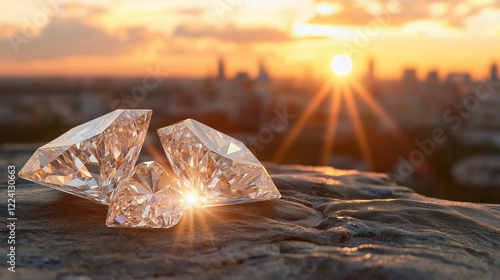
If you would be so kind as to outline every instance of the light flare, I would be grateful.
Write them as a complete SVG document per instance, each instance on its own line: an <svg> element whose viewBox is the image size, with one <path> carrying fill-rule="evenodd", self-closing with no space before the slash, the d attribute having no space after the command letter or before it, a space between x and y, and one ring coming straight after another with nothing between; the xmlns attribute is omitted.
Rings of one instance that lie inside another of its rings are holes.
<svg viewBox="0 0 500 280"><path fill-rule="evenodd" d="M292 128L292 129L285 139L284 142L280 147L273 158L273 162L279 162L303 128L309 119L325 98L330 91L333 82L334 81L330 80L325 83L315 95L311 101L306 108L304 112L299 118Z"/></svg>
<svg viewBox="0 0 500 280"><path fill-rule="evenodd" d="M354 89L358 94L363 102L387 125L391 131L402 143L406 143L406 140L404 136L401 132L396 124L391 118L366 89L362 84L357 81L353 81L352 85Z"/></svg>
<svg viewBox="0 0 500 280"><path fill-rule="evenodd" d="M184 204L188 207L195 207L199 205L200 203L200 202L199 198L197 194L193 192L188 193L184 194L184 198L183 200Z"/></svg>
<svg viewBox="0 0 500 280"><path fill-rule="evenodd" d="M324 147L321 161L322 165L327 165L329 157L333 149L335 142L335 135L337 126L338 116L339 115L342 92L340 90L340 85L336 83L330 98L329 118L328 116L327 129L325 139Z"/></svg>
<svg viewBox="0 0 500 280"><path fill-rule="evenodd" d="M368 141L364 130L362 124L357 107L353 98L352 91L351 87L348 85L344 85L345 92L346 106L350 117L353 124L356 135L357 140L359 145L364 159L368 166L368 170L372 170L373 165L373 161L370 150Z"/></svg>
<svg viewBox="0 0 500 280"><path fill-rule="evenodd" d="M338 55L332 60L331 65L332 70L335 74L340 75L345 75L349 74L352 70L352 61L347 55L343 54L340 54L342 55Z"/></svg>
<svg viewBox="0 0 500 280"><path fill-rule="evenodd" d="M408 142L394 121L378 103L369 91L358 81L342 75L342 73L348 73L352 68L352 62L348 56L343 55L339 55L332 60L332 70L339 75L328 80L315 94L296 123L293 126L273 158L273 161L279 162L289 149L310 118L325 99L326 95L330 94L330 100L323 152L320 159L322 164L326 165L334 147L336 138L336 133L342 100L344 95L347 111L354 129L361 154L367 164L368 170L373 170L375 164L370 148L369 143L356 102L356 95L360 98L361 102L365 103L370 111L374 112L376 117L380 119L389 128L391 133L397 138L404 148L408 148Z"/></svg>

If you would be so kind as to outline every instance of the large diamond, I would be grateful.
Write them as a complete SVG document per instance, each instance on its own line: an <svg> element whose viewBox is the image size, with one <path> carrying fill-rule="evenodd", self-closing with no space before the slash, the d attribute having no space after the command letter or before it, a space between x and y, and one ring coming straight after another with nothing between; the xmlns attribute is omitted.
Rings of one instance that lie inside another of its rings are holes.
<svg viewBox="0 0 500 280"><path fill-rule="evenodd" d="M112 198L106 222L106 225L110 227L138 227L161 228L168 228L177 224L182 215L183 196L180 190L183 186L181 181L167 173L167 172L161 165L156 162L151 161L139 164L130 175L115 191Z"/></svg>
<svg viewBox="0 0 500 280"><path fill-rule="evenodd" d="M118 183L131 172L135 164L144 141L152 114L152 110L117 110L103 116L73 128L53 141L39 148L20 171L19 176L32 181L75 195L108 204L110 195Z"/></svg>
<svg viewBox="0 0 500 280"><path fill-rule="evenodd" d="M188 119L175 124L158 130L159 136L173 170L180 177L189 181L196 191L200 193L200 197L205 199L206 206L211 206L240 203L281 198L280 194L263 166L243 143L192 119Z"/></svg>

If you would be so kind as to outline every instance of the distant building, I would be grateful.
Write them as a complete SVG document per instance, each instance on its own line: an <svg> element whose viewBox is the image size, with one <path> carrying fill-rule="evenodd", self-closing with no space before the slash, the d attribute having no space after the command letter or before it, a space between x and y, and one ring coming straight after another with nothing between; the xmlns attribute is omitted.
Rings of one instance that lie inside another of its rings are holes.
<svg viewBox="0 0 500 280"><path fill-rule="evenodd" d="M219 58L218 65L218 77L216 77L220 80L225 80L226 76L225 78L225 71L224 62L222 58Z"/></svg>
<svg viewBox="0 0 500 280"><path fill-rule="evenodd" d="M440 83L439 78L438 72L436 71L429 71L425 82L429 85L438 85Z"/></svg>
<svg viewBox="0 0 500 280"><path fill-rule="evenodd" d="M437 71L429 71L427 75L426 79L422 86L423 103L422 106L422 116L425 120L425 126L430 127L434 127L443 125L443 113L449 108L452 103L456 101L456 98L452 90L441 82Z"/></svg>
<svg viewBox="0 0 500 280"><path fill-rule="evenodd" d="M464 95L463 100L466 101L475 106L474 110L470 112L470 116L466 119L464 126L456 133L465 145L477 147L491 147L500 149L500 90L497 89L485 98L481 99L476 96L476 88L485 91L489 89L483 87L479 87L479 83L472 87L468 94ZM493 80L497 79L497 69L494 64L491 68L490 78Z"/></svg>
<svg viewBox="0 0 500 280"><path fill-rule="evenodd" d="M470 74L468 73L464 73L452 72L448 74L446 81L447 84L454 85L466 84L470 84L471 82Z"/></svg>
<svg viewBox="0 0 500 280"><path fill-rule="evenodd" d="M234 79L236 83L237 82L246 82L250 80L250 78L247 72L243 71L239 71L241 72L237 72Z"/></svg>
<svg viewBox="0 0 500 280"><path fill-rule="evenodd" d="M270 82L270 78L266 68L263 61L261 60L259 63L259 71L257 79L257 82L264 83L268 83Z"/></svg>
<svg viewBox="0 0 500 280"><path fill-rule="evenodd" d="M405 69L403 74L402 83L406 86L410 86L418 84L418 80L416 74L416 70L411 68L409 69Z"/></svg>
<svg viewBox="0 0 500 280"><path fill-rule="evenodd" d="M494 82L498 82L499 81L497 65L496 64L492 64L491 69L490 77L490 81Z"/></svg>
<svg viewBox="0 0 500 280"><path fill-rule="evenodd" d="M259 72L257 78L255 82L254 93L259 103L260 117L261 126L266 126L265 122L269 119L273 99L270 76L265 66L263 61L260 61L259 66Z"/></svg>
<svg viewBox="0 0 500 280"><path fill-rule="evenodd" d="M415 69L409 68L411 69L405 69L403 75L399 88L400 92L398 97L396 98L398 105L397 115L395 119L398 120L401 126L421 126L426 123L426 117L422 113L424 105L424 96L421 90L421 86L416 73Z"/></svg>
<svg viewBox="0 0 500 280"><path fill-rule="evenodd" d="M364 81L366 89L367 89L374 98L379 100L381 97L381 93L377 80L375 72L375 68L374 61L373 59L370 59L368 65L368 70L365 76Z"/></svg>
<svg viewBox="0 0 500 280"><path fill-rule="evenodd" d="M259 61L259 72L256 78L252 79L246 70L237 72L233 79L227 79L225 71L225 61L221 58L218 62L218 74L213 84L215 97L213 102L207 101L203 106L213 113L221 113L226 115L229 121L233 122L237 122L243 126L259 126L265 123L269 116L269 112L273 98L270 76L265 66L263 61ZM211 91L210 88L205 90Z"/></svg>

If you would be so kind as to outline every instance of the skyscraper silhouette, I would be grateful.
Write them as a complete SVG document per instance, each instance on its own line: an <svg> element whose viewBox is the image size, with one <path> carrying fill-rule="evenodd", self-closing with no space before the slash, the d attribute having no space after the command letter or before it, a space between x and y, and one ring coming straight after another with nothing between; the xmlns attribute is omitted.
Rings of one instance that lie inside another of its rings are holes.
<svg viewBox="0 0 500 280"><path fill-rule="evenodd" d="M498 69L496 64L492 64L491 69L490 80L494 82L498 82L499 80L498 73Z"/></svg>
<svg viewBox="0 0 500 280"><path fill-rule="evenodd" d="M225 78L225 69L224 62L222 57L220 57L218 63L218 79L220 80L224 80Z"/></svg>

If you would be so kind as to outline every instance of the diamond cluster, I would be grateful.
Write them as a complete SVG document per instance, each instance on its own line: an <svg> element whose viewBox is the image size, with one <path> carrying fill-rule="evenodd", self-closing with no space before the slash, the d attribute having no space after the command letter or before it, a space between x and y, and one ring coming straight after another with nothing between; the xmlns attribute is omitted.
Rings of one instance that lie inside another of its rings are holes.
<svg viewBox="0 0 500 280"><path fill-rule="evenodd" d="M176 225L182 216L183 201L182 182L169 174L161 165L153 161L139 164L125 181L114 191L112 202L109 209L107 218L106 225L112 227L138 227L167 228Z"/></svg>
<svg viewBox="0 0 500 280"><path fill-rule="evenodd" d="M168 173L158 162L144 162L134 167L145 139L152 112L151 110L117 110L106 115L71 129L53 141L39 148L22 169L19 175L24 178L75 195L110 205L106 225L113 227L135 227L168 228L178 223L185 208L193 204L201 204L205 207L268 200L282 197L264 167L243 143L192 119L188 119L170 126L159 129L158 134L174 174Z"/></svg>
<svg viewBox="0 0 500 280"><path fill-rule="evenodd" d="M32 181L75 195L100 202L106 204L110 204L110 197L117 184L124 179L133 169L145 139L152 113L152 110L117 110L103 116L73 128L51 142L39 148L20 171L19 176Z"/></svg>
<svg viewBox="0 0 500 280"><path fill-rule="evenodd" d="M175 124L158 130L158 134L169 161L174 172L180 177L191 182L191 186L199 193L201 197L206 199L205 206L212 206L259 201L280 198L280 194L264 167L243 143L233 138L192 119L188 119Z"/></svg>

